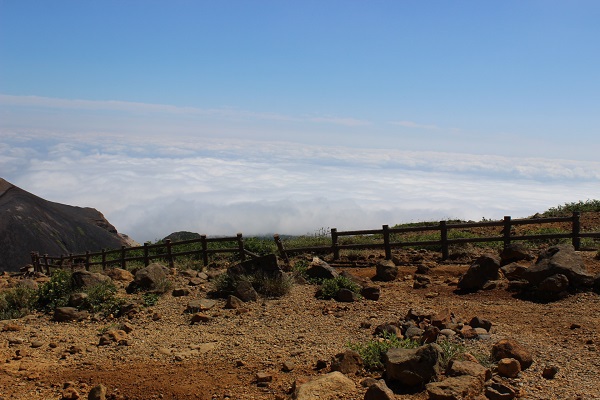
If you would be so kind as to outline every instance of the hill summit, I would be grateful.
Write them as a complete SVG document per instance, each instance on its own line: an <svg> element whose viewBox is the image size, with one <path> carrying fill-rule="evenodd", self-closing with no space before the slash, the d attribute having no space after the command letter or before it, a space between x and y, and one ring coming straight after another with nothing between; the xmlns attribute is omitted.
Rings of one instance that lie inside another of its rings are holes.
<svg viewBox="0 0 600 400"><path fill-rule="evenodd" d="M84 208L47 201L18 187L0 177L0 271L16 271L23 266L31 262L30 251L36 251L42 254L56 255L99 250L103 248L117 248L123 245L129 245L130 241L126 235L119 234L114 226L107 221L101 212L93 208Z"/></svg>

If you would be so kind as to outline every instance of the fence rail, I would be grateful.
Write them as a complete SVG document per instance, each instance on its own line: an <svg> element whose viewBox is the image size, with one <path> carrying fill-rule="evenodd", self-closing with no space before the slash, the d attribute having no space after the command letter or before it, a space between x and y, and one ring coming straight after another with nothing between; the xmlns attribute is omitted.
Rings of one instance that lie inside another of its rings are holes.
<svg viewBox="0 0 600 400"><path fill-rule="evenodd" d="M582 237L600 239L600 232L581 232L580 212L574 212L571 217L563 217L524 219L514 219L505 215L504 220L462 223L450 223L441 220L438 225L429 225L393 228L383 224L382 229L343 231L332 228L330 232L331 244L327 245L290 248L286 248L279 235L275 234L274 239L279 255L289 264L289 255L303 253L333 254L334 261L340 259L340 250L384 249L386 259L391 259L393 249L405 247L430 246L440 248L442 261L448 259L450 246L458 244L473 243L500 242L506 247L515 241L527 241L561 239L570 239L575 249L580 250ZM200 238L174 242L167 240L163 243L151 245L147 243L142 246L129 247L92 253L88 251L83 254L52 257L45 254L41 256L35 252L30 253L35 270L50 272L51 268L62 268L67 264L71 266L82 265L87 269L95 265L100 265L104 269L115 264L125 269L127 263L143 261L146 266L154 259L165 259L172 268L177 257L194 256L202 260L205 267L209 262L209 254L228 253L237 254L240 260L244 260L248 257L259 257L245 248L242 234L238 233L236 237L210 238L202 234ZM543 225L552 223L567 223L572 226L569 233L531 234L518 235L513 234L513 228L526 225ZM473 228L486 228L501 227L500 236L449 238L449 231ZM440 232L437 240L419 240L409 241L397 240L399 235L418 232L435 232ZM369 236L377 240L371 243L352 243L340 244L340 237ZM200 247L196 249L177 252L174 248L199 243ZM209 248L209 243L218 245L222 243L229 244L230 247ZM130 255L141 251L143 255ZM155 254L149 254L155 249Z"/></svg>

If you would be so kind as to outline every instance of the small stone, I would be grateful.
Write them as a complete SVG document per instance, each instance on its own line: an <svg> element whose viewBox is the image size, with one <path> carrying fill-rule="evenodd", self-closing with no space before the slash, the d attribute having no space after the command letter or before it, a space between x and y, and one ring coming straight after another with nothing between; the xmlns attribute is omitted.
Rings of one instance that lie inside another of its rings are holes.
<svg viewBox="0 0 600 400"><path fill-rule="evenodd" d="M556 366L552 365L550 366L546 366L543 371L542 374L543 378L548 379L554 379L554 378L559 371L559 368Z"/></svg>
<svg viewBox="0 0 600 400"><path fill-rule="evenodd" d="M273 378L273 377L270 373L262 372L258 372L256 375L256 382L259 383L264 383L271 382Z"/></svg>
<svg viewBox="0 0 600 400"><path fill-rule="evenodd" d="M326 360L323 360L321 359L317 361L315 367L316 370L320 370L326 368L327 368L328 364Z"/></svg>
<svg viewBox="0 0 600 400"><path fill-rule="evenodd" d="M581 325L576 323L572 323L570 326L570 329L573 330L581 328Z"/></svg>
<svg viewBox="0 0 600 400"><path fill-rule="evenodd" d="M103 385L101 384L96 386L91 389L88 395L88 400L106 400L106 398L107 388Z"/></svg>
<svg viewBox="0 0 600 400"><path fill-rule="evenodd" d="M210 316L203 313L197 313L193 315L191 319L191 324L193 324L203 322L205 323L211 321L212 318Z"/></svg>
<svg viewBox="0 0 600 400"><path fill-rule="evenodd" d="M363 400L393 400L396 398L394 394L390 388L386 384L384 380L378 380L377 382L368 387Z"/></svg>
<svg viewBox="0 0 600 400"><path fill-rule="evenodd" d="M518 360L511 358L503 358L498 362L497 369L498 373L502 376L510 378L516 378L521 371L521 366Z"/></svg>
<svg viewBox="0 0 600 400"><path fill-rule="evenodd" d="M282 367L282 371L286 372L290 372L295 368L295 364L293 360L287 360L283 363Z"/></svg>
<svg viewBox="0 0 600 400"><path fill-rule="evenodd" d="M34 348L38 348L43 346L45 344L41 341L35 340L31 342L31 347Z"/></svg>
<svg viewBox="0 0 600 400"><path fill-rule="evenodd" d="M185 288L177 288L172 291L172 296L175 297L180 297L187 296L191 293L189 289Z"/></svg>

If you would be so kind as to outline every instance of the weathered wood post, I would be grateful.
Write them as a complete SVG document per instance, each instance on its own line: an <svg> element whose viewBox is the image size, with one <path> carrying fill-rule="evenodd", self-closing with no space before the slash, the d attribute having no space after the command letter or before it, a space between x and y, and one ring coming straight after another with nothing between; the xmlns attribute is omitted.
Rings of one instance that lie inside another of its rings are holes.
<svg viewBox="0 0 600 400"><path fill-rule="evenodd" d="M167 251L167 260L170 268L174 268L174 262L172 252L172 246L170 238L165 240Z"/></svg>
<svg viewBox="0 0 600 400"><path fill-rule="evenodd" d="M147 266L148 266L150 262L149 257L149 243L147 242L145 242L143 246L144 246L144 265Z"/></svg>
<svg viewBox="0 0 600 400"><path fill-rule="evenodd" d="M126 269L126 246L122 245L124 246L121 246L120 259L121 267L122 269Z"/></svg>
<svg viewBox="0 0 600 400"><path fill-rule="evenodd" d="M446 260L449 258L449 254L448 233L447 222L445 221L440 221L440 238L441 244L442 260Z"/></svg>
<svg viewBox="0 0 600 400"><path fill-rule="evenodd" d="M510 245L511 241L511 217L509 216L504 216L503 238L503 242L504 248L508 247Z"/></svg>
<svg viewBox="0 0 600 400"><path fill-rule="evenodd" d="M40 272L39 257L36 253L36 252L31 251L33 252L30 252L31 260L31 262L34 268L34 271L39 272Z"/></svg>
<svg viewBox="0 0 600 400"><path fill-rule="evenodd" d="M240 259L241 261L245 261L246 257L245 253L244 248L242 233L237 233L238 250L239 252Z"/></svg>
<svg viewBox="0 0 600 400"><path fill-rule="evenodd" d="M89 271L90 269L90 252L88 249L85 254L86 257L85 266L86 271Z"/></svg>
<svg viewBox="0 0 600 400"><path fill-rule="evenodd" d="M383 237L384 243L385 259L387 260L391 260L392 256L390 242L390 240L389 225L384 225L382 226L383 230Z"/></svg>
<svg viewBox="0 0 600 400"><path fill-rule="evenodd" d="M278 249L280 256L284 261L286 265L289 265L289 260L279 234L275 233L277 234L274 234L274 240Z"/></svg>
<svg viewBox="0 0 600 400"><path fill-rule="evenodd" d="M331 232L332 248L333 256L334 260L338 260L340 257L337 228L333 228L329 231Z"/></svg>
<svg viewBox="0 0 600 400"><path fill-rule="evenodd" d="M575 250L579 250L581 246L580 229L581 229L580 222L580 212L576 211L574 213L573 211L572 222L572 244L575 249Z"/></svg>
<svg viewBox="0 0 600 400"><path fill-rule="evenodd" d="M71 271L74 271L75 267L74 262L74 257L73 253L69 253L69 260Z"/></svg>
<svg viewBox="0 0 600 400"><path fill-rule="evenodd" d="M44 254L43 256L44 260L44 264L46 272L46 273L49 277L50 273L50 267L48 259L48 254Z"/></svg>
<svg viewBox="0 0 600 400"><path fill-rule="evenodd" d="M209 261L208 254L207 235L206 234L202 234L200 238L201 240L202 254L203 264L204 266L208 266Z"/></svg>

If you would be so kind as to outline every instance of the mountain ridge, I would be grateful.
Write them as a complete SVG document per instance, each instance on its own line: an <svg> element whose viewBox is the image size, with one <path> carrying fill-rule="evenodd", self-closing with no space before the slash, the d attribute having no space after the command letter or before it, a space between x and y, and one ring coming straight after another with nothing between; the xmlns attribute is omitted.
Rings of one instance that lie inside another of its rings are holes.
<svg viewBox="0 0 600 400"><path fill-rule="evenodd" d="M44 254L56 255L99 250L103 248L116 248L124 245L128 246L131 242L125 235L119 234L116 228L105 218L103 214L94 208L71 206L46 200L22 189L0 177L0 271L16 271L23 266L31 262L30 252L34 251Z"/></svg>

